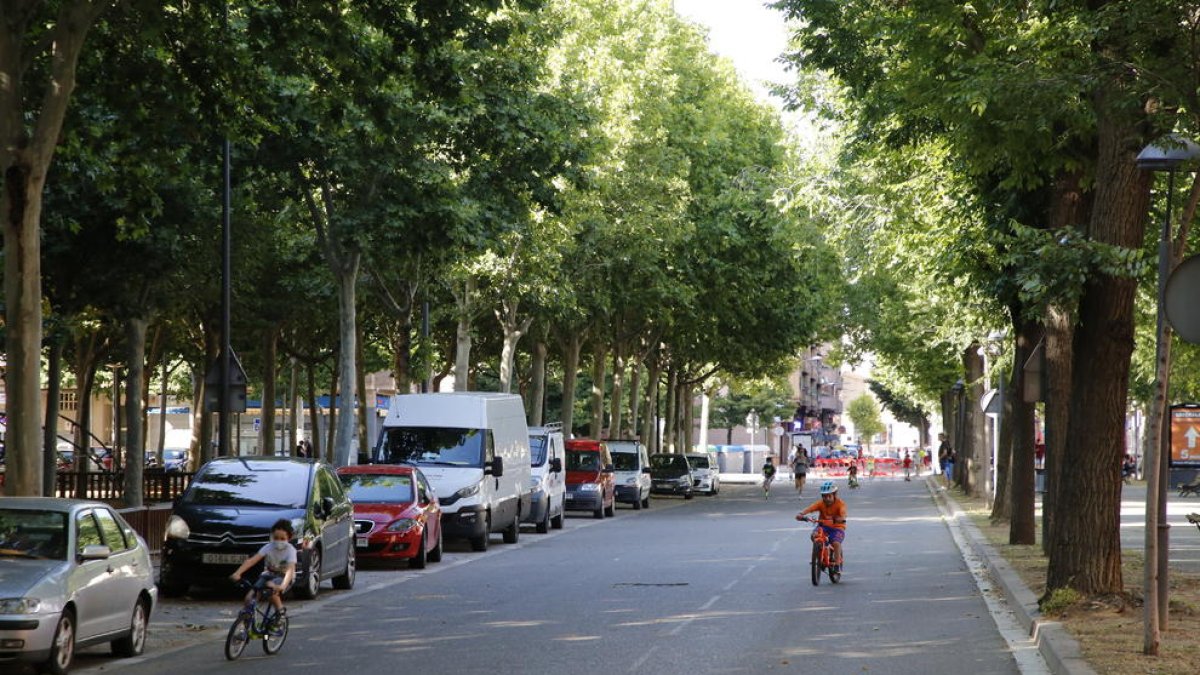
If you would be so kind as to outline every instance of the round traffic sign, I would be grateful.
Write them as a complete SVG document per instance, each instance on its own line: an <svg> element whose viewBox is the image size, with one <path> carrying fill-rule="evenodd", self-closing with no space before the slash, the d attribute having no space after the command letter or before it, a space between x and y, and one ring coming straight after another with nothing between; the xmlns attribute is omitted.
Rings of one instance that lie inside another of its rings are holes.
<svg viewBox="0 0 1200 675"><path fill-rule="evenodd" d="M1165 291L1164 308L1167 320L1171 326L1188 343L1200 343L1200 255L1194 255L1181 263L1168 278Z"/></svg>

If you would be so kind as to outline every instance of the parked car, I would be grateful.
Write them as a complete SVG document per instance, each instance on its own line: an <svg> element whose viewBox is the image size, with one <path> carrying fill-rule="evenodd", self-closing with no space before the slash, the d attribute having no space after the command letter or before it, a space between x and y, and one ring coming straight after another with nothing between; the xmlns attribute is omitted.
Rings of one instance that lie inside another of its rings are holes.
<svg viewBox="0 0 1200 675"><path fill-rule="evenodd" d="M6 670L5 663L30 662L43 672L67 673L77 648L109 641L115 655L126 657L139 656L144 650L148 622L158 599L147 545L115 511L104 504L90 501L31 497L0 499L0 615L0 670Z"/></svg>
<svg viewBox="0 0 1200 675"><path fill-rule="evenodd" d="M334 588L347 589L353 587L356 565L354 539L353 506L334 470L322 461L272 457L227 457L213 460L201 467L182 496L175 503L174 513L168 520L162 552L159 588L166 595L181 595L192 583L223 582L242 562L270 540L270 527L282 517L293 522L298 561L294 591L306 600L317 596L321 582L331 578Z"/></svg>
<svg viewBox="0 0 1200 675"><path fill-rule="evenodd" d="M187 472L190 460L189 450L185 448L164 448L162 467L165 471L172 472Z"/></svg>
<svg viewBox="0 0 1200 675"><path fill-rule="evenodd" d="M563 468L564 441L560 423L528 429L531 454L531 489L530 508L521 522L535 523L537 533L546 533L550 528L559 529L563 527L566 507L565 480Z"/></svg>
<svg viewBox="0 0 1200 675"><path fill-rule="evenodd" d="M650 507L651 482L648 452L645 446L638 440L611 439L606 441L612 457L614 466L615 498L617 502L628 503L636 510Z"/></svg>
<svg viewBox="0 0 1200 675"><path fill-rule="evenodd" d="M419 468L405 465L358 465L338 468L337 473L354 505L355 545L357 558L364 560L393 561L407 560L412 568L422 569L429 562L440 562L443 553L441 515L436 495Z"/></svg>
<svg viewBox="0 0 1200 675"><path fill-rule="evenodd" d="M459 392L414 394L394 396L374 458L377 463L393 464L406 463L419 466L439 496L446 537L466 538L475 551L487 550L492 532L502 532L505 543L518 542L521 518L530 508L531 463L528 430L522 398L518 395L494 393Z"/></svg>
<svg viewBox="0 0 1200 675"><path fill-rule="evenodd" d="M719 493L720 485L720 474L718 465L714 458L708 453L688 453L686 458L690 466L694 490L706 494L715 496Z"/></svg>
<svg viewBox="0 0 1200 675"><path fill-rule="evenodd" d="M694 493L690 466L684 454L657 453L650 456L650 462L652 485L652 492L658 494L682 495L686 499L693 499Z"/></svg>
<svg viewBox="0 0 1200 675"><path fill-rule="evenodd" d="M571 510L591 511L596 519L615 516L615 490L613 461L607 446L603 441L588 439L574 439L566 441L566 509Z"/></svg>

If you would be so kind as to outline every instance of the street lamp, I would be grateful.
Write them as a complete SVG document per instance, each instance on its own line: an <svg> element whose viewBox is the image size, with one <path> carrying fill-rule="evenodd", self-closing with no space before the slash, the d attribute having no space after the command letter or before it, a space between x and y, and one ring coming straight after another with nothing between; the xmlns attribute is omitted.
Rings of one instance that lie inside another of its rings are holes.
<svg viewBox="0 0 1200 675"><path fill-rule="evenodd" d="M1171 213L1175 172L1186 164L1195 162L1200 156L1200 145L1178 135L1171 134L1143 148L1137 158L1137 167L1150 171L1166 171L1168 175L1167 202L1159 240L1158 296L1156 330L1156 400L1158 404L1158 418L1150 421L1156 442L1147 444L1147 479L1144 590L1144 652L1157 655L1161 630L1166 629L1168 606L1168 567L1169 525L1166 521L1169 459L1169 414L1167 410L1170 372L1170 348L1164 312L1166 285L1171 266L1170 250L1172 235Z"/></svg>

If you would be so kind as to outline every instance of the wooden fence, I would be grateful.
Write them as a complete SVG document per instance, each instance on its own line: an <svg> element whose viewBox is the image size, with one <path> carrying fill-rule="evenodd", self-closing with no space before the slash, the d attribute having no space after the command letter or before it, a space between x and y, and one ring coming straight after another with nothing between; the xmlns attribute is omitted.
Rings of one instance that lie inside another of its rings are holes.
<svg viewBox="0 0 1200 675"><path fill-rule="evenodd" d="M55 496L69 498L85 498L113 502L122 502L124 497L124 472L88 472L85 477L86 485L81 495L79 488L80 472L68 471L57 472ZM146 470L143 474L143 499L145 503L170 502L181 495L187 488L194 473L188 472L167 472L160 470Z"/></svg>

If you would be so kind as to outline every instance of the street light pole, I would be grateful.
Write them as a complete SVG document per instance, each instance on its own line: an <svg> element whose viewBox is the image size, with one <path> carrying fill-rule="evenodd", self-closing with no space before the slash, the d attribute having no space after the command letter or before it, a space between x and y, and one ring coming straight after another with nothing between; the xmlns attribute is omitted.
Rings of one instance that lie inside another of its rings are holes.
<svg viewBox="0 0 1200 675"><path fill-rule="evenodd" d="M222 345L219 358L218 427L218 456L229 456L231 452L230 415L231 383L230 371L232 363L231 346L231 152L231 141L226 137L223 142L223 189L222 212L222 252L221 333ZM229 15L228 1L224 5L224 29L228 30Z"/></svg>
<svg viewBox="0 0 1200 675"><path fill-rule="evenodd" d="M1154 442L1148 443L1145 461L1147 486L1145 526L1144 599L1144 652L1149 655L1158 655L1162 630L1167 628L1168 608L1169 525L1166 519L1166 508L1170 452L1169 424L1170 338L1164 309L1167 279L1170 273L1171 261L1170 249L1172 236L1171 215L1175 171L1182 165L1200 158L1200 145L1173 134L1144 148L1137 158L1137 166L1144 170L1168 172L1167 202L1159 240L1158 295L1156 326L1156 390L1157 418L1150 420L1147 429L1153 436Z"/></svg>

